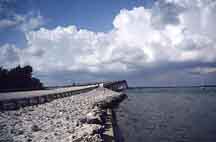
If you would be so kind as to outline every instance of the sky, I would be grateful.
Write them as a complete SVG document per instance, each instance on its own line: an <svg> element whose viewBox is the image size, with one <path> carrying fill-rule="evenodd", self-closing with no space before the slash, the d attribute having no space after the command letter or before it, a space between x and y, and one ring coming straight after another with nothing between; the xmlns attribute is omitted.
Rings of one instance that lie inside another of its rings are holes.
<svg viewBox="0 0 216 142"><path fill-rule="evenodd" d="M31 65L34 70L34 76L38 78L46 85L56 85L71 84L74 82L90 82L108 80L127 80L130 86L176 86L209 85L216 84L216 30L215 26L216 20L216 0L108 0L93 0L89 1L85 0L18 0L0 0L0 66L7 68L12 68L18 65Z"/></svg>

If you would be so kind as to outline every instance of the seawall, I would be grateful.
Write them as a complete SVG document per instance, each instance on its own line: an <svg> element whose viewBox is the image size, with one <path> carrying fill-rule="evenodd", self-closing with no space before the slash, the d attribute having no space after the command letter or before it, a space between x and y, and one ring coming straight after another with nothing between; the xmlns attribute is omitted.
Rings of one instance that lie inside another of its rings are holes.
<svg viewBox="0 0 216 142"><path fill-rule="evenodd" d="M99 88L99 89L109 91L109 93L114 93L115 95L110 96L105 99L94 103L92 109L93 107L92 111L87 114L84 118L80 119L80 122L84 124L99 124L102 128L101 130L96 133L97 134L99 134L103 142L118 142L119 138L118 137L117 124L115 116L115 113L113 109L119 105L127 96L127 95L121 92L117 92L107 89L103 88ZM96 141L95 139L94 141Z"/></svg>
<svg viewBox="0 0 216 142"><path fill-rule="evenodd" d="M104 126L105 124L105 129L102 135L104 142L119 142L118 129L117 123L115 115L114 108L118 106L127 96L127 95L123 93L119 93L119 95L117 96L111 97L108 99L97 104L101 109L106 110L106 120Z"/></svg>

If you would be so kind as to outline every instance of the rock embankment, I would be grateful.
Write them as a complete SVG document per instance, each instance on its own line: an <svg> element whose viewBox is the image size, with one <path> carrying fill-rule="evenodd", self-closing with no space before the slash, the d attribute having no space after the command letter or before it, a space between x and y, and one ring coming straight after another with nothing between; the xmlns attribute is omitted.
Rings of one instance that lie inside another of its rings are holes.
<svg viewBox="0 0 216 142"><path fill-rule="evenodd" d="M106 89L102 88L98 88L87 93L76 95L55 100L51 102L44 104L22 108L18 110L0 112L0 141L11 142L9 141L31 142L29 141L39 142L51 142L55 141L62 142L66 142L70 141L77 142L85 141L92 142L99 142L103 141L102 135L104 130L104 124L106 120L106 108L112 107L120 101L125 97L125 95Z"/></svg>

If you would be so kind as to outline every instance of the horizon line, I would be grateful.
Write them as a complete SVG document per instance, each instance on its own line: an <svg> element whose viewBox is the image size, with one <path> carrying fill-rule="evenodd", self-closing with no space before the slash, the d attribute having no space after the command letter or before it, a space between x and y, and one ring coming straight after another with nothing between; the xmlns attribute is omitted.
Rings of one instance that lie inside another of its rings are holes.
<svg viewBox="0 0 216 142"><path fill-rule="evenodd" d="M190 85L192 86L189 85L187 86L129 86L129 88L188 88L203 87L216 87L216 85Z"/></svg>

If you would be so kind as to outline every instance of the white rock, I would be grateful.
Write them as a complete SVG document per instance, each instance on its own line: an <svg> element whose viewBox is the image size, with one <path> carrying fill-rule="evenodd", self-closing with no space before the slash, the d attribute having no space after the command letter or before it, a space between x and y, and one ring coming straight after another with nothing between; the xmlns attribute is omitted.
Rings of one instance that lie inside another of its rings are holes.
<svg viewBox="0 0 216 142"><path fill-rule="evenodd" d="M99 136L96 134L102 130L103 126L96 124L91 124L83 123L79 124L79 118L89 118L89 120L95 119L95 118L99 119L100 109L92 106L97 102L103 101L107 99L107 97L116 95L115 93L109 90L106 90L107 93L103 94L103 90L97 89L90 92L63 98L55 100L54 101L36 106L27 107L16 111L10 111L0 112L0 125L4 127L0 131L0 141L7 141L9 137L13 138L17 141L27 141L29 138L33 141L49 142L56 141L67 141L66 138L72 141L76 138L85 139L96 142L101 140ZM18 135L15 133L8 134L8 130L16 129L24 131ZM31 126L36 124L38 128L37 131L32 132ZM56 125L57 121L59 123Z"/></svg>

